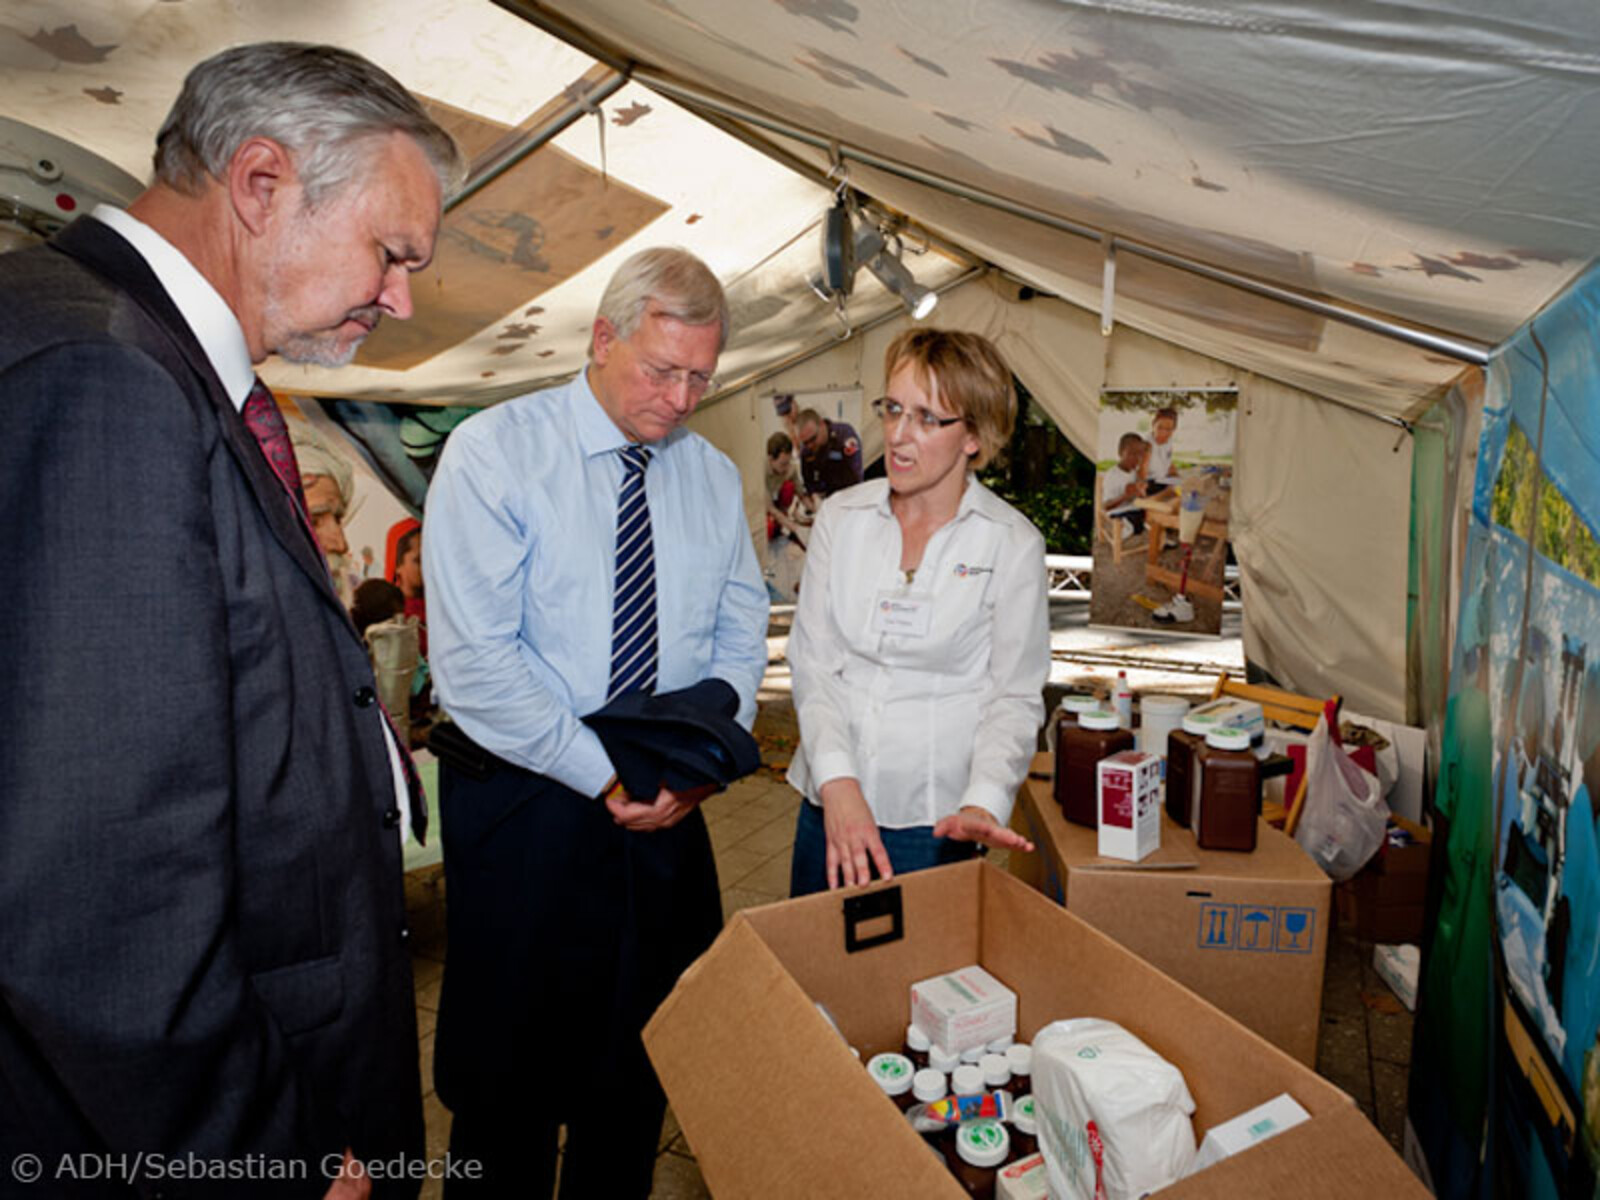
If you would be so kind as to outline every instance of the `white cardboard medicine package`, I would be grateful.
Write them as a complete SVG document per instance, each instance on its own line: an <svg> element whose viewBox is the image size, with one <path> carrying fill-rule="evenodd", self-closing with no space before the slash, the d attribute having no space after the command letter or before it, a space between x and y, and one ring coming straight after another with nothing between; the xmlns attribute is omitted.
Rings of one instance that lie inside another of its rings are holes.
<svg viewBox="0 0 1600 1200"><path fill-rule="evenodd" d="M916 982L911 985L911 1018L929 1037L934 1044L956 1053L1002 1038L1015 1036L1017 1024L1017 995L979 966L973 965Z"/></svg>
<svg viewBox="0 0 1600 1200"><path fill-rule="evenodd" d="M1207 1131L1201 1143L1194 1170L1200 1170L1251 1147L1310 1119L1309 1114L1285 1092L1246 1112Z"/></svg>
<svg viewBox="0 0 1600 1200"><path fill-rule="evenodd" d="M1259 744L1263 739L1265 731L1264 710L1258 702L1232 697L1221 697L1191 710L1188 716L1193 722L1206 726L1208 730L1214 728L1228 728L1242 730L1250 735L1253 744Z"/></svg>
<svg viewBox="0 0 1600 1200"><path fill-rule="evenodd" d="M1047 1171L1051 1200L1133 1200L1174 1183L1192 1170L1197 1151L1191 1118L1196 1108L1181 1072L1121 1026L1095 1017L1057 1021L1041 1029L1033 1040L1033 1089L1040 1118L1039 1137Z"/></svg>
<svg viewBox="0 0 1600 1200"><path fill-rule="evenodd" d="M996 1177L995 1200L1048 1200L1047 1173L1042 1154L1036 1153L1031 1156L1013 1161L1000 1169Z"/></svg>
<svg viewBox="0 0 1600 1200"><path fill-rule="evenodd" d="M1140 861L1159 848L1161 821L1160 795L1162 760L1157 754L1140 751L1124 751L1100 760L1097 767L1098 837L1098 855L1134 862Z"/></svg>

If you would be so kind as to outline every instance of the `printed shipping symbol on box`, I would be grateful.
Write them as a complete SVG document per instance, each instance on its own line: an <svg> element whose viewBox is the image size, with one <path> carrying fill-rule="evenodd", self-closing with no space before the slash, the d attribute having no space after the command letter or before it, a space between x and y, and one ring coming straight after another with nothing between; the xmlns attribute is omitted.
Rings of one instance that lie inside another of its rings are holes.
<svg viewBox="0 0 1600 1200"><path fill-rule="evenodd" d="M1270 952L1274 949L1273 938L1275 927L1275 906L1251 905L1241 905L1239 923L1239 948L1245 951Z"/></svg>
<svg viewBox="0 0 1600 1200"><path fill-rule="evenodd" d="M1314 943L1317 910L1313 907L1287 905L1202 903L1197 911L1197 945L1203 950L1233 950L1262 953L1309 954Z"/></svg>
<svg viewBox="0 0 1600 1200"><path fill-rule="evenodd" d="M1199 907L1199 945L1204 949L1233 949L1238 905L1207 903Z"/></svg>
<svg viewBox="0 0 1600 1200"><path fill-rule="evenodd" d="M1309 907L1280 906L1276 911L1276 924L1274 947L1278 953L1310 954L1316 931L1316 909Z"/></svg>

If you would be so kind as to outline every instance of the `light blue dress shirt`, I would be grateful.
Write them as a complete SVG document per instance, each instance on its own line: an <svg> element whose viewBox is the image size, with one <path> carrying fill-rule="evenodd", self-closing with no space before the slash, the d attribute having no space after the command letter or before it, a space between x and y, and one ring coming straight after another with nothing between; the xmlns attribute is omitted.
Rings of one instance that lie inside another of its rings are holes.
<svg viewBox="0 0 1600 1200"><path fill-rule="evenodd" d="M604 706L609 681L617 498L624 468L616 451L627 442L580 373L569 384L505 402L470 418L452 432L428 492L423 549L432 673L441 703L467 734L493 753L587 795L597 795L615 772L597 736L579 718ZM714 677L727 681L740 696L740 721L749 728L765 666L769 601L747 528L739 470L699 435L680 429L654 445L645 480L655 545L661 693Z"/></svg>

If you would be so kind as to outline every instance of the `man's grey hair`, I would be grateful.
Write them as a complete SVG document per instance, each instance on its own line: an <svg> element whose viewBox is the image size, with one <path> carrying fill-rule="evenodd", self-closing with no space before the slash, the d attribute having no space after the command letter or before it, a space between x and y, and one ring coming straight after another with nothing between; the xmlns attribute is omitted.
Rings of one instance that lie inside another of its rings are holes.
<svg viewBox="0 0 1600 1200"><path fill-rule="evenodd" d="M720 323L719 354L726 345L730 330L730 316L726 297L719 281L702 260L682 247L651 247L633 254L617 269L600 300L597 315L606 319L624 341L634 334L652 301L662 314L691 326L701 326ZM594 353L591 338L590 357Z"/></svg>
<svg viewBox="0 0 1600 1200"><path fill-rule="evenodd" d="M442 194L450 195L466 175L460 152L452 139L397 80L368 60L338 47L288 42L263 42L234 47L195 65L157 135L154 163L157 180L187 195L199 194L208 177L223 180L229 162L242 143L257 136L273 139L289 151L303 187L306 207L315 207L361 174L376 141L398 131L414 139L439 178Z"/></svg>

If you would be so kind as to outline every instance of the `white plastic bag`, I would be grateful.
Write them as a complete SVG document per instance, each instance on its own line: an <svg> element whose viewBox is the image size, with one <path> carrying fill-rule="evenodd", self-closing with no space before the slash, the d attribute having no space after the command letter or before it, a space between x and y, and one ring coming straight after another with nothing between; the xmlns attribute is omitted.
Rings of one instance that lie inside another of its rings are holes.
<svg viewBox="0 0 1600 1200"><path fill-rule="evenodd" d="M1181 1072L1121 1026L1095 1017L1052 1022L1034 1037L1032 1077L1041 1148L1045 1158L1051 1200L1133 1200L1172 1183L1190 1172L1197 1148L1191 1119L1195 1106Z"/></svg>
<svg viewBox="0 0 1600 1200"><path fill-rule="evenodd" d="M1349 879L1376 853L1384 838L1389 814L1378 778L1355 763L1332 736L1325 714L1313 731L1307 746L1306 789L1295 839L1335 882Z"/></svg>

